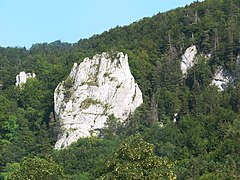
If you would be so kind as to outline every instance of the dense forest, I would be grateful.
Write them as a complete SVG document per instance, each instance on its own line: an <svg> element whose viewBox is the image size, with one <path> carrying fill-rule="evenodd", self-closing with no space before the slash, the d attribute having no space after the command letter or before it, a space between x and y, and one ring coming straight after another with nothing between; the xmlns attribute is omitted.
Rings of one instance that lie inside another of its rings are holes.
<svg viewBox="0 0 240 180"><path fill-rule="evenodd" d="M0 48L0 179L240 179L240 82L239 65L235 62L240 54L240 0L207 0L203 2L195 2L183 8L179 8L147 18L123 27L116 27L99 35L95 35L88 39L82 39L73 44L56 41L52 43L35 44L29 49L17 47ZM143 93L144 102L134 113L127 124L123 126L113 121L105 131L103 138L82 138L68 148L61 150L54 150L54 145L59 131L53 111L53 94L56 87L69 73L74 62L80 63L86 57L92 57L95 53L121 51L128 54L131 71ZM236 76L236 81L229 84L225 91L220 91L214 86L210 85L216 70L218 66L222 66ZM187 76L183 78L180 66L181 56L190 45L196 45L199 53L198 63L189 70ZM15 77L20 71L33 72L37 75L35 79L31 79L21 88L15 86ZM178 112L177 121L173 123L173 115ZM209 59L200 54L211 55Z"/></svg>

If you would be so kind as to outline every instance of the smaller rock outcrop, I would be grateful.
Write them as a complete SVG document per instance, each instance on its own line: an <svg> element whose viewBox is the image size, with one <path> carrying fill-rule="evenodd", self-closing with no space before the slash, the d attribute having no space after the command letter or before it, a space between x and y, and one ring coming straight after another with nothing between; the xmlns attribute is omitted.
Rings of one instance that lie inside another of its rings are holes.
<svg viewBox="0 0 240 180"><path fill-rule="evenodd" d="M181 68L183 76L186 76L187 72L188 69L192 67L194 67L192 66L196 63L194 61L196 57L197 51L197 49L195 45L190 46L189 48L187 48L185 52L182 56L181 64Z"/></svg>
<svg viewBox="0 0 240 180"><path fill-rule="evenodd" d="M228 83L232 81L232 76L228 75L230 74L222 67L220 65L214 75L213 81L212 81L211 85L214 85L218 87L220 91L224 91L227 87Z"/></svg>
<svg viewBox="0 0 240 180"><path fill-rule="evenodd" d="M231 84L234 88L236 85L236 81L238 77L239 79L240 67L240 56L239 54L236 58L235 65L235 70L231 73L223 67L221 66L218 67L214 75L213 81L212 81L211 85L214 85L218 87L219 91L223 91L227 89L228 85Z"/></svg>
<svg viewBox="0 0 240 180"><path fill-rule="evenodd" d="M20 86L28 81L26 80L30 78L35 78L36 77L35 73L30 74L32 73L27 73L23 71L21 71L16 77L16 86Z"/></svg>

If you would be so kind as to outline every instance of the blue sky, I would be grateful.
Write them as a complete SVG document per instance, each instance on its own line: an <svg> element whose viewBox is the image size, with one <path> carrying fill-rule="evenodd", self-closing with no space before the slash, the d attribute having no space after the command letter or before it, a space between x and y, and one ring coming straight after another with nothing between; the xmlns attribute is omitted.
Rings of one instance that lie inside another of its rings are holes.
<svg viewBox="0 0 240 180"><path fill-rule="evenodd" d="M163 12L178 7L182 7L193 2L193 0L0 0L0 46L4 47L11 46L13 47L18 46L30 48L33 43L51 42L58 40L71 43L76 42L80 39L90 37L95 34L99 34L113 27L127 25L144 17L148 17L158 13L159 12Z"/></svg>

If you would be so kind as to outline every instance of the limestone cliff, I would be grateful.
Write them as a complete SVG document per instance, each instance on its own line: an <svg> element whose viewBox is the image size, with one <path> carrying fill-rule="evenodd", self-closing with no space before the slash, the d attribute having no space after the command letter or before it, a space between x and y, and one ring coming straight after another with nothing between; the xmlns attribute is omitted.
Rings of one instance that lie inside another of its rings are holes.
<svg viewBox="0 0 240 180"><path fill-rule="evenodd" d="M224 91L227 87L229 82L233 84L233 83L235 79L234 75L231 74L225 69L221 66L219 66L216 71L212 80L211 85L214 85L218 87L219 91ZM191 45L193 46L188 47L182 56L181 63L181 68L183 76L184 77L186 77L187 73L188 70L196 64L198 63L197 54L198 54L197 49L195 45ZM206 59L210 59L211 58L211 54L206 55L202 54L199 55L202 56ZM240 60L240 55L237 59L236 64L237 65Z"/></svg>
<svg viewBox="0 0 240 180"><path fill-rule="evenodd" d="M35 78L36 77L35 73L31 74L32 73L27 73L23 71L21 71L16 77L16 86L20 86L25 83L26 83L27 79L31 78Z"/></svg>
<svg viewBox="0 0 240 180"><path fill-rule="evenodd" d="M230 73L227 69L221 66L219 66L214 75L211 85L214 85L218 87L219 91L225 91L229 84L230 84L234 87L235 87L237 78L239 78L239 75L237 75L240 71L240 56L239 54L236 58L235 65L235 69L234 71Z"/></svg>
<svg viewBox="0 0 240 180"><path fill-rule="evenodd" d="M115 57L110 57L110 55L106 53L102 53L101 55L95 55L93 59L85 58L83 62L79 65L75 63L67 79L58 85L54 92L55 114L61 128L61 132L55 145L55 149L59 149L65 147L76 141L81 137L87 137L98 134L100 130L106 127L106 121L110 115L114 115L120 122L124 123L133 111L142 104L143 100L141 91L136 83L130 71L128 61L128 57L122 53L118 53Z"/></svg>
<svg viewBox="0 0 240 180"><path fill-rule="evenodd" d="M227 87L229 82L232 82L233 80L233 76L232 76L222 67L220 65L214 75L211 85L213 85L217 86L220 91L224 91Z"/></svg>
<svg viewBox="0 0 240 180"><path fill-rule="evenodd" d="M190 46L189 48L187 48L185 52L182 56L181 64L181 68L183 76L186 76L187 72L188 69L192 67L193 67L193 66L195 63L195 61L194 61L197 54L197 49L195 45Z"/></svg>

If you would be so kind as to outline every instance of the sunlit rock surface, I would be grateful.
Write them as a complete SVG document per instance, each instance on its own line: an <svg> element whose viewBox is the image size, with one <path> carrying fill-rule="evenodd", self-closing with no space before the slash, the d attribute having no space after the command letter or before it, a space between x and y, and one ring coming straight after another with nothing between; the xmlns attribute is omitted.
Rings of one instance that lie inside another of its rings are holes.
<svg viewBox="0 0 240 180"><path fill-rule="evenodd" d="M222 69L224 68L220 66L220 68L219 66L216 72L215 72L213 80L211 84L212 85L213 85L217 86L220 91L224 91L226 89L229 82L232 81L232 77L228 74L226 70Z"/></svg>
<svg viewBox="0 0 240 180"><path fill-rule="evenodd" d="M31 78L35 78L36 77L35 73L31 74L32 73L27 73L23 71L19 73L16 77L16 86L21 86L21 85L26 83L27 81L27 79Z"/></svg>
<svg viewBox="0 0 240 180"><path fill-rule="evenodd" d="M106 126L106 121L110 115L114 115L120 122L124 123L135 109L143 103L142 93L135 81L130 71L128 61L128 57L122 53L119 53L113 57L106 53L102 53L101 55L95 55L93 59L85 58L83 62L79 65L75 63L67 79L58 85L54 92L55 116L60 124L61 132L55 145L55 149L60 149L65 147L76 141L81 137L88 137L96 135Z"/></svg>
<svg viewBox="0 0 240 180"><path fill-rule="evenodd" d="M181 68L183 76L186 76L187 72L188 69L192 67L194 67L192 66L196 63L194 61L197 54L197 49L195 45L194 45L190 46L190 47L186 49L185 53L182 55L181 64Z"/></svg>

